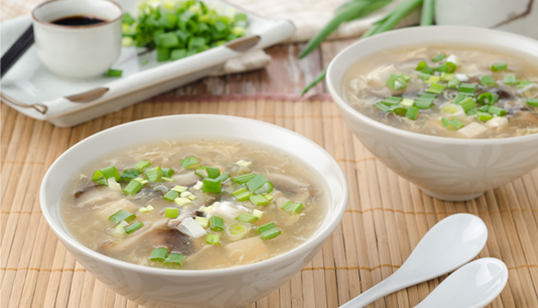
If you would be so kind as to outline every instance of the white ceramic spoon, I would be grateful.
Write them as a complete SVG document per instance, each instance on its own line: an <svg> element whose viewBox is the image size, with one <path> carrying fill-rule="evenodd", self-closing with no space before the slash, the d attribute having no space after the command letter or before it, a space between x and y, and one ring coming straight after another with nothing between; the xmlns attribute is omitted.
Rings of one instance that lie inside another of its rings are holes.
<svg viewBox="0 0 538 308"><path fill-rule="evenodd" d="M508 275L508 270L505 264L500 260L493 258L483 258L465 265L454 272L446 279L428 296L418 305L414 308L452 308L456 307L461 308L483 308L494 300L501 292L507 283Z"/></svg>
<svg viewBox="0 0 538 308"><path fill-rule="evenodd" d="M488 233L486 226L482 220L476 216L469 214L454 214L437 223L422 239L406 261L398 270L386 279L345 304L340 308L356 308L363 307L382 297L402 289L443 275L452 271L473 259L483 248L486 242Z"/></svg>

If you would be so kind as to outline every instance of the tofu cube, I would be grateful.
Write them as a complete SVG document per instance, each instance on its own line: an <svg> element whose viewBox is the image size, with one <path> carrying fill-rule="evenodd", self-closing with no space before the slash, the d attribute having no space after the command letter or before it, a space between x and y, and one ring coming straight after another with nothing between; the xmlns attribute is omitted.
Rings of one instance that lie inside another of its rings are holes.
<svg viewBox="0 0 538 308"><path fill-rule="evenodd" d="M458 131L463 137L468 138L477 138L488 130L489 129L485 126L476 122L474 122L462 128Z"/></svg>
<svg viewBox="0 0 538 308"><path fill-rule="evenodd" d="M508 119L504 117L496 117L490 120L485 123L485 126L491 129L495 129L497 133L504 131L508 126Z"/></svg>

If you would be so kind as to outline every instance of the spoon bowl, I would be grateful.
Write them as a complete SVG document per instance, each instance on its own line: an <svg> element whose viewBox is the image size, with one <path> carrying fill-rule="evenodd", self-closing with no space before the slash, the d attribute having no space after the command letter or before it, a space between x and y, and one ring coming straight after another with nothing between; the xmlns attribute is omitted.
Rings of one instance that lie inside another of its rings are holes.
<svg viewBox="0 0 538 308"><path fill-rule="evenodd" d="M475 215L467 214L454 214L442 220L429 230L402 266L394 273L386 279L345 304L340 308L352 308L363 307L380 298L399 290L440 276L453 271L474 258L483 248L486 242L488 234L486 226L482 220Z"/></svg>
<svg viewBox="0 0 538 308"><path fill-rule="evenodd" d="M508 270L505 264L501 261L495 258L483 258L465 265L453 273L446 279L428 296L418 305L414 308L426 308L430 307L443 308L463 307L468 308L483 308L493 301L502 291L507 283L508 275Z"/></svg>

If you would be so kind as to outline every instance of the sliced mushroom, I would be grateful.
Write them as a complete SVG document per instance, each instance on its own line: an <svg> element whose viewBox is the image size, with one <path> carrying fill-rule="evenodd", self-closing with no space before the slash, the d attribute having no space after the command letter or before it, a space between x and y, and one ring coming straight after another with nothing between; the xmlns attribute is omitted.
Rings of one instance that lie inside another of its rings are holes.
<svg viewBox="0 0 538 308"><path fill-rule="evenodd" d="M144 226L133 233L122 239L107 240L102 243L100 247L103 251L118 252L128 248L134 245L147 235L156 230L163 230L163 228L167 228L167 221L168 220L164 219L154 223L148 221L144 222Z"/></svg>
<svg viewBox="0 0 538 308"><path fill-rule="evenodd" d="M515 120L523 125L536 126L538 125L538 117L532 113L523 111L524 112L517 112L515 115Z"/></svg>
<svg viewBox="0 0 538 308"><path fill-rule="evenodd" d="M190 186L194 185L197 181L201 181L202 179L201 177L197 175L192 170L191 172L190 170L183 173L177 174L173 176L174 182L176 185L185 186Z"/></svg>
<svg viewBox="0 0 538 308"><path fill-rule="evenodd" d="M150 243L154 247L166 247L169 251L173 251L181 253L185 255L189 255L193 253L194 248L191 241L189 237L174 229L169 230L156 230L149 238Z"/></svg>
<svg viewBox="0 0 538 308"><path fill-rule="evenodd" d="M96 187L92 186L93 187L88 187L81 190L77 190L74 194L76 207L99 206L105 203L121 199L124 195L120 192L114 191L108 188L108 186L100 186Z"/></svg>

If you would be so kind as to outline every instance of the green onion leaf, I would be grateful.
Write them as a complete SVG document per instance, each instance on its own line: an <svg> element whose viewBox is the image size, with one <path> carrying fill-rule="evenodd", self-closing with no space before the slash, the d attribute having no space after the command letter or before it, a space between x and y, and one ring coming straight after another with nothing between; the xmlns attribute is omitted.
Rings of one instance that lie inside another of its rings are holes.
<svg viewBox="0 0 538 308"><path fill-rule="evenodd" d="M454 104L458 104L462 101L470 97L472 98L475 95L468 93L461 92L457 94L454 100Z"/></svg>
<svg viewBox="0 0 538 308"><path fill-rule="evenodd" d="M392 107L391 105L391 110L396 114L401 115L405 115L407 112L407 108L403 106L399 105L393 105Z"/></svg>
<svg viewBox="0 0 538 308"><path fill-rule="evenodd" d="M416 120L419 114L419 108L413 106L409 106L406 115L406 117L412 120Z"/></svg>
<svg viewBox="0 0 538 308"><path fill-rule="evenodd" d="M179 213L179 209L177 208L165 208L165 217L167 218L171 218L173 219L178 217Z"/></svg>
<svg viewBox="0 0 538 308"><path fill-rule="evenodd" d="M114 69L109 69L107 73L107 76L112 77L120 77L122 76L122 72L124 71L120 70Z"/></svg>
<svg viewBox="0 0 538 308"><path fill-rule="evenodd" d="M502 70L506 70L507 68L507 64L505 63L494 63L496 64L492 64L491 69L493 72L497 72Z"/></svg>
<svg viewBox="0 0 538 308"><path fill-rule="evenodd" d="M448 81L448 87L453 88L457 87L460 83L459 79L455 78L453 78Z"/></svg>
<svg viewBox="0 0 538 308"><path fill-rule="evenodd" d="M377 103L375 104L373 105L382 111L385 112L392 112L392 109L386 105L382 103Z"/></svg>
<svg viewBox="0 0 538 308"><path fill-rule="evenodd" d="M490 114L486 112L478 111L476 115L477 119L484 122L488 121L493 118L493 115Z"/></svg>
<svg viewBox="0 0 538 308"><path fill-rule="evenodd" d="M463 83L461 83L458 88L459 92L468 93L474 94L478 86L477 84Z"/></svg>
<svg viewBox="0 0 538 308"><path fill-rule="evenodd" d="M187 158L181 160L181 162L182 166L186 169L197 169L199 166L199 162L196 157L192 156L188 157L185 157Z"/></svg>
<svg viewBox="0 0 538 308"><path fill-rule="evenodd" d="M168 249L164 247L160 247L153 250L149 258L149 260L156 262L164 262L168 254Z"/></svg>
<svg viewBox="0 0 538 308"><path fill-rule="evenodd" d="M446 55L442 54L437 54L439 55L434 56L431 60L435 62L438 62L444 59L445 57L446 59Z"/></svg>
<svg viewBox="0 0 538 308"><path fill-rule="evenodd" d="M224 229L224 220L221 218L216 216L212 216L210 219L210 229L213 231L223 231Z"/></svg>
<svg viewBox="0 0 538 308"><path fill-rule="evenodd" d="M166 259L163 264L164 267L171 268L177 268L181 267L182 264L185 257L184 255L177 253L170 253Z"/></svg>
<svg viewBox="0 0 538 308"><path fill-rule="evenodd" d="M139 229L143 226L143 223L136 221L136 222L129 226L125 228L125 232L128 234L129 234Z"/></svg>
<svg viewBox="0 0 538 308"><path fill-rule="evenodd" d="M223 182L229 178L230 176L229 174L225 173L224 173L220 175L216 178L214 178L218 181Z"/></svg>
<svg viewBox="0 0 538 308"><path fill-rule="evenodd" d="M256 177L256 174L244 174L246 175L242 175L235 177L232 178L232 181L236 182L238 184L245 184Z"/></svg>
<svg viewBox="0 0 538 308"><path fill-rule="evenodd" d="M499 116L504 116L508 113L507 112L506 110L496 106L489 106L488 111L490 113Z"/></svg>
<svg viewBox="0 0 538 308"><path fill-rule="evenodd" d="M492 76L486 75L481 78L481 84L484 86L497 86L497 84L495 80Z"/></svg>
<svg viewBox="0 0 538 308"><path fill-rule="evenodd" d="M163 199L168 200L166 201L172 202L177 198L179 197L180 193L174 190L169 190L163 197Z"/></svg>
<svg viewBox="0 0 538 308"><path fill-rule="evenodd" d="M150 162L146 160L143 160L138 162L133 166L136 168L141 171L142 171L150 166L151 166L151 164Z"/></svg>
<svg viewBox="0 0 538 308"><path fill-rule="evenodd" d="M517 77L514 75L505 75L503 79L503 81L505 84L512 85L516 85L518 84Z"/></svg>
<svg viewBox="0 0 538 308"><path fill-rule="evenodd" d="M163 172L163 177L171 178L175 173L175 171L171 168L161 168L162 174Z"/></svg>
<svg viewBox="0 0 538 308"><path fill-rule="evenodd" d="M447 62L441 65L436 68L436 71L440 72L453 73L454 73L456 69L456 65L454 63L450 62Z"/></svg>
<svg viewBox="0 0 538 308"><path fill-rule="evenodd" d="M481 104L482 105L492 105L493 103L493 96L490 92L487 92L480 94L477 99L477 103Z"/></svg>
<svg viewBox="0 0 538 308"><path fill-rule="evenodd" d="M158 46L166 48L175 47L179 45L179 40L175 33L173 32L168 32L159 35L159 42Z"/></svg>
<svg viewBox="0 0 538 308"><path fill-rule="evenodd" d="M277 228L273 222L270 222L270 223L260 226L257 229L261 236L264 240L268 240L276 237L280 235L281 231Z"/></svg>
<svg viewBox="0 0 538 308"><path fill-rule="evenodd" d="M424 81L429 80L429 79L432 75L424 73L420 72L422 73L419 73L419 77L424 80Z"/></svg>
<svg viewBox="0 0 538 308"><path fill-rule="evenodd" d="M518 88L523 88L528 85L533 83L532 81L528 80L520 80L518 83Z"/></svg>
<svg viewBox="0 0 538 308"><path fill-rule="evenodd" d="M147 169L146 172L146 176L149 182L157 182L161 181L162 175L163 177L163 172L160 167L154 167L156 168Z"/></svg>
<svg viewBox="0 0 538 308"><path fill-rule="evenodd" d="M431 84L430 88L427 91L428 93L441 94L442 92L446 87L446 86L441 84L437 84L433 83L435 84Z"/></svg>
<svg viewBox="0 0 538 308"><path fill-rule="evenodd" d="M218 245L220 242L220 236L219 234L207 233L206 236L206 243L212 245Z"/></svg>
<svg viewBox="0 0 538 308"><path fill-rule="evenodd" d="M406 87L407 85L407 81L402 74L399 74L393 73L389 78L386 83L387 86L394 90L398 90Z"/></svg>
<svg viewBox="0 0 538 308"><path fill-rule="evenodd" d="M531 106L538 107L538 98L527 98L526 100L527 104Z"/></svg>
<svg viewBox="0 0 538 308"><path fill-rule="evenodd" d="M118 171L115 167L111 166L112 167L107 167L94 172L92 179L92 181L98 183L102 185L107 185L108 183L108 179L114 177L116 181L119 181L120 177L120 175Z"/></svg>
<svg viewBox="0 0 538 308"><path fill-rule="evenodd" d="M143 185L138 181L134 179L129 182L129 183L123 190L123 192L130 195L134 195L135 194L141 190Z"/></svg>
<svg viewBox="0 0 538 308"><path fill-rule="evenodd" d="M112 222L117 225L123 221L130 222L136 219L136 215L133 214L125 210L121 209L114 214L110 216L108 220Z"/></svg>
<svg viewBox="0 0 538 308"><path fill-rule="evenodd" d="M246 188L242 188L232 193L233 196L239 201L246 201L250 199L251 194Z"/></svg>
<svg viewBox="0 0 538 308"><path fill-rule="evenodd" d="M221 182L215 179L205 178L203 180L203 192L207 192L219 194L221 193L222 187Z"/></svg>
<svg viewBox="0 0 538 308"><path fill-rule="evenodd" d="M162 62L166 61L170 59L170 50L169 48L161 47L157 47L157 60L158 62Z"/></svg>
<svg viewBox="0 0 538 308"><path fill-rule="evenodd" d="M236 220L248 223L252 223L259 219L258 218L258 217L248 213L242 213L241 215L235 218Z"/></svg>
<svg viewBox="0 0 538 308"><path fill-rule="evenodd" d="M443 117L441 120L441 121L445 128L446 128L449 130L458 130L458 129L463 127L463 125L459 120L455 118L451 120L449 120Z"/></svg>
<svg viewBox="0 0 538 308"><path fill-rule="evenodd" d="M474 100L472 97L468 97L457 103L462 106L463 110L467 113L469 110L473 109L476 105Z"/></svg>
<svg viewBox="0 0 538 308"><path fill-rule="evenodd" d="M392 97L388 97L382 100L381 103L391 106L392 105L396 105L400 103L403 99L404 98L399 97L394 97L390 96Z"/></svg>
<svg viewBox="0 0 538 308"><path fill-rule="evenodd" d="M259 188L253 193L263 195L270 193L272 190L273 192L273 186L271 182L268 181L265 183ZM248 183L247 184L248 186Z"/></svg>
<svg viewBox="0 0 538 308"><path fill-rule="evenodd" d="M126 182L136 178L140 176L141 172L137 169L126 169L122 171L122 172L119 179L120 182Z"/></svg>
<svg viewBox="0 0 538 308"><path fill-rule="evenodd" d="M266 183L269 182L266 177L262 174L257 174L255 177L245 184L250 191L254 192L260 188Z"/></svg>
<svg viewBox="0 0 538 308"><path fill-rule="evenodd" d="M208 177L212 179L213 179L217 178L220 174L220 170L219 168L211 167L205 167L207 171Z"/></svg>
<svg viewBox="0 0 538 308"><path fill-rule="evenodd" d="M294 203L290 201L288 201L288 202L284 204L285 205L280 208L291 213L300 214L303 208L303 204L301 203Z"/></svg>
<svg viewBox="0 0 538 308"><path fill-rule="evenodd" d="M260 195L253 195L249 197L249 200L254 204L258 206L259 205L267 205L271 202L264 197Z"/></svg>

